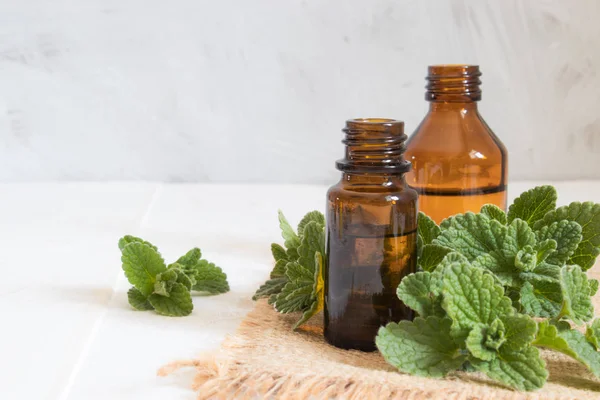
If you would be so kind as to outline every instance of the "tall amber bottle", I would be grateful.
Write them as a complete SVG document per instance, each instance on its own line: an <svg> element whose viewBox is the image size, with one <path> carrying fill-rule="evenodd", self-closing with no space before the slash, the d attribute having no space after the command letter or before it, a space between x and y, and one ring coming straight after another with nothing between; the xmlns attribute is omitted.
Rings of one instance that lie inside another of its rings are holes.
<svg viewBox="0 0 600 400"><path fill-rule="evenodd" d="M407 145L406 157L412 164L413 168L407 175L407 183L419 193L419 209L427 214L439 223L448 216L469 211L478 212L483 204L492 203L504 209L506 205L507 169L507 152L504 146L492 131L478 112L477 103L481 98L480 79L481 74L477 65L439 65L429 67L428 72L425 98L430 102L429 112L410 138Z"/></svg>
<svg viewBox="0 0 600 400"><path fill-rule="evenodd" d="M410 168L410 164L403 157L406 137L403 122L385 119L357 119L347 121L344 131L346 136L343 142L346 146L345 158L337 162L337 167L342 173L342 180L328 190L326 216L327 221L326 236L327 262L324 277L325 285L324 334L327 341L337 347L367 351L375 350L374 340L379 327L389 322L413 318L413 312L398 299L396 291L402 277L416 270L417 193L406 185L404 175Z"/></svg>

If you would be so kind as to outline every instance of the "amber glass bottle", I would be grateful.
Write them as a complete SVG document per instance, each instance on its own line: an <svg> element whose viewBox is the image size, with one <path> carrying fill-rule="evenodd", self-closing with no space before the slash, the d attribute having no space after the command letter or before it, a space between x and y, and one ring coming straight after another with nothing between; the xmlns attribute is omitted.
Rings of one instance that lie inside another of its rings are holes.
<svg viewBox="0 0 600 400"><path fill-rule="evenodd" d="M419 209L438 222L451 215L469 211L478 212L483 204L492 203L503 209L506 208L507 152L504 146L492 131L478 112L477 103L481 98L479 66L469 65L440 65L428 67L428 72L425 98L430 102L429 112L408 141L405 158L412 163L413 168L407 175L407 183L419 193Z"/></svg>
<svg viewBox="0 0 600 400"><path fill-rule="evenodd" d="M342 173L342 180L328 191L326 242L327 261L324 275L325 285L324 334L327 341L337 347L367 351L375 350L374 340L379 327L389 322L413 318L413 312L398 299L396 291L402 277L416 270L417 193L406 185L404 175L410 168L410 163L404 160L405 143L404 124L400 121L384 119L356 119L347 121L345 130L346 136L343 142L346 146L345 158L337 162L337 167Z"/></svg>

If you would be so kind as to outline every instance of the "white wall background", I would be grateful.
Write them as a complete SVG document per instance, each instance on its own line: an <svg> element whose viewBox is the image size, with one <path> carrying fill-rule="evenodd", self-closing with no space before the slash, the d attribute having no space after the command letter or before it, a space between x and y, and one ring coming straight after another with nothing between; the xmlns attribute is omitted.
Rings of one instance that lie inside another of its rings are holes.
<svg viewBox="0 0 600 400"><path fill-rule="evenodd" d="M403 118L410 133L425 113L428 104L423 100L426 66L433 63L479 63L484 74L482 114L509 149L511 178L600 178L600 1L596 0L464 0L412 1L304 0L0 0L0 181L68 180L251 181L284 182L331 182L339 176L332 163L342 155L341 130L346 118L372 116Z"/></svg>

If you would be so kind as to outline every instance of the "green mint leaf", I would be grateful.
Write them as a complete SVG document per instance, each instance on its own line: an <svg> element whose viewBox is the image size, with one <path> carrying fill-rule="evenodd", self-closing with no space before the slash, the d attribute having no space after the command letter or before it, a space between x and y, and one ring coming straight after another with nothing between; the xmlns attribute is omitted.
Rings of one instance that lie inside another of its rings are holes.
<svg viewBox="0 0 600 400"><path fill-rule="evenodd" d="M298 250L297 252L297 247L293 248L288 248L286 251L287 256L289 261L297 261L299 257Z"/></svg>
<svg viewBox="0 0 600 400"><path fill-rule="evenodd" d="M154 310L153 306L149 303L147 297L142 294L137 288L133 287L127 292L129 304L136 310L143 311Z"/></svg>
<svg viewBox="0 0 600 400"><path fill-rule="evenodd" d="M537 265L537 261L538 251L534 250L532 246L527 245L522 249L517 252L514 263L515 267L523 271L533 271Z"/></svg>
<svg viewBox="0 0 600 400"><path fill-rule="evenodd" d="M294 231L294 230L285 217L281 210L279 210L278 213L279 222L282 233L282 236L284 240L285 247L288 249L293 249L297 248L300 244L300 238Z"/></svg>
<svg viewBox="0 0 600 400"><path fill-rule="evenodd" d="M486 326L476 327L471 330L468 335L465 344L471 355L481 360L489 361L495 358L498 350L506 340L505 337L505 329L501 319L495 319L490 326Z"/></svg>
<svg viewBox="0 0 600 400"><path fill-rule="evenodd" d="M499 222L504 225L508 224L507 223L507 217L505 212L497 206L492 204L485 204L481 209L480 213L485 215L491 219L497 220Z"/></svg>
<svg viewBox="0 0 600 400"><path fill-rule="evenodd" d="M227 275L222 270L222 269L214 264L203 259L196 263L194 275L196 283L193 285L192 289L196 291L212 294L218 294L228 292L230 289L227 279Z"/></svg>
<svg viewBox="0 0 600 400"><path fill-rule="evenodd" d="M593 318L594 309L590 297L590 289L586 274L578 265L572 266L565 266L561 268L561 277L560 282L562 290L563 302L561 313L564 316L569 318L578 325Z"/></svg>
<svg viewBox="0 0 600 400"><path fill-rule="evenodd" d="M159 295L168 297L174 283L177 281L178 275L177 271L174 269L169 269L161 273L157 274L155 283L154 288L154 293Z"/></svg>
<svg viewBox="0 0 600 400"><path fill-rule="evenodd" d="M148 300L158 314L166 316L185 316L190 314L193 309L193 305L190 293L185 286L179 283L173 283L169 293L169 297L164 296L154 293L149 296Z"/></svg>
<svg viewBox="0 0 600 400"><path fill-rule="evenodd" d="M288 256L285 249L280 245L276 243L272 243L271 246L271 251L274 258L275 262L284 261L288 262Z"/></svg>
<svg viewBox="0 0 600 400"><path fill-rule="evenodd" d="M175 263L179 264L185 267L193 267L197 264L201 257L201 250L198 248L194 248L190 250L186 253L186 254L180 257Z"/></svg>
<svg viewBox="0 0 600 400"><path fill-rule="evenodd" d="M324 249L324 242L325 238L324 231L324 227L316 222L312 221L305 225L304 232L301 243L298 247L298 255L299 253L298 263L307 268L313 273L317 268L315 256L316 253L325 254Z"/></svg>
<svg viewBox="0 0 600 400"><path fill-rule="evenodd" d="M595 296L598 290L599 285L599 281L595 279L589 279L588 282L589 284L590 296Z"/></svg>
<svg viewBox="0 0 600 400"><path fill-rule="evenodd" d="M431 271L435 269L441 262L448 253L452 252L452 250L448 248L433 244L427 244L422 247L422 252L418 260L418 265L422 270L427 271Z"/></svg>
<svg viewBox="0 0 600 400"><path fill-rule="evenodd" d="M297 262L292 262L287 265L286 275L288 280L281 292L277 295L274 305L277 310L282 313L288 313L298 311L303 311L309 308L312 303L312 296L314 281L314 271L301 265Z"/></svg>
<svg viewBox="0 0 600 400"><path fill-rule="evenodd" d="M286 268L287 265L289 261L284 260L281 260L277 261L273 269L270 274L270 278L272 279L281 277L285 276Z"/></svg>
<svg viewBox="0 0 600 400"><path fill-rule="evenodd" d="M560 207L544 216L543 220L536 222L534 229L539 230L557 221L567 220L577 222L582 228L582 240L568 261L569 264L573 264L581 266L585 270L591 268L594 264L596 258L600 252L600 221L600 205L592 202L574 202L567 206Z"/></svg>
<svg viewBox="0 0 600 400"><path fill-rule="evenodd" d="M524 220L529 226L533 226L535 222L542 219L548 212L552 211L556 208L557 194L556 189L552 186L547 185L536 187L525 192L515 199L512 205L510 206L507 214L509 223L518 218Z"/></svg>
<svg viewBox="0 0 600 400"><path fill-rule="evenodd" d="M535 247L536 243L535 233L525 221L520 219L514 219L508 226L504 240L502 244L502 251L505 256L515 256L519 250L523 249L527 246Z"/></svg>
<svg viewBox="0 0 600 400"><path fill-rule="evenodd" d="M134 286L145 296L150 295L154 290L154 284L156 275L166 270L166 266L163 259L156 249L145 243L133 241L122 248L122 267L129 282Z"/></svg>
<svg viewBox="0 0 600 400"><path fill-rule="evenodd" d="M453 341L450 335L450 330L452 322L449 318L440 318L433 315L425 319L417 316L412 322L404 321L397 323L392 323L380 328L376 340L377 347L387 362L404 372L421 376L442 377L461 366L467 358L460 353L459 346Z"/></svg>
<svg viewBox="0 0 600 400"><path fill-rule="evenodd" d="M422 240L423 245L431 244L435 238L437 238L440 233L440 229L437 225L432 219L422 212L418 212L418 217L417 223L418 229L418 236L420 236Z"/></svg>
<svg viewBox="0 0 600 400"><path fill-rule="evenodd" d="M309 308L305 310L300 320L294 325L293 329L295 330L323 309L324 305L324 287L323 274L324 262L322 254L318 252L315 255L315 263L317 266L314 275L313 287L311 297L312 303Z"/></svg>
<svg viewBox="0 0 600 400"><path fill-rule="evenodd" d="M304 216L300 222L298 226L298 234L301 238L304 234L304 229L309 222L316 222L319 226L324 227L325 225L325 217L321 212L317 211L311 211Z"/></svg>
<svg viewBox="0 0 600 400"><path fill-rule="evenodd" d="M553 318L559 315L562 305L562 297L560 283L557 281L548 281L531 279L532 280L523 284L520 291L520 302L525 313L532 316L537 317Z"/></svg>
<svg viewBox="0 0 600 400"><path fill-rule="evenodd" d="M158 251L157 247L146 241L140 238L130 235L125 235L125 236L120 239L119 238L118 246L121 251L125 248L124 247L130 243L143 243L149 246L155 250Z"/></svg>
<svg viewBox="0 0 600 400"><path fill-rule="evenodd" d="M592 323L593 324L588 325L586 331L585 336L587 341L593 345L596 350L600 350L600 319L596 318Z"/></svg>
<svg viewBox="0 0 600 400"><path fill-rule="evenodd" d="M177 272L177 276L176 281L177 282L184 285L188 290L192 290L192 287L196 284L195 275L191 277L185 272L183 268L177 267L171 268ZM175 266L179 265L176 262Z"/></svg>
<svg viewBox="0 0 600 400"><path fill-rule="evenodd" d="M512 351L507 348L502 348L495 358L489 361L483 361L476 358L470 358L469 360L475 369L485 373L492 379L493 379L515 389L528 391L538 389L542 387L546 381L548 374L544 361L541 357L538 350L534 347L529 346L520 351Z"/></svg>
<svg viewBox="0 0 600 400"><path fill-rule="evenodd" d="M252 298L253 300L257 300L261 298L268 297L275 294L279 294L282 290L285 285L288 281L287 277L283 276L284 277L273 278L267 281L262 285L261 285Z"/></svg>
<svg viewBox="0 0 600 400"><path fill-rule="evenodd" d="M600 353L596 351L595 347L587 341L585 336L578 331L565 328L559 330L556 326L552 325L547 321L542 321L538 323L538 332L533 343L535 346L547 348L560 352L567 355L584 364L595 376L600 377Z"/></svg>
<svg viewBox="0 0 600 400"><path fill-rule="evenodd" d="M469 212L465 214L459 214L444 220L441 226L441 233L432 243L455 250L465 256L470 262L478 257L496 249L500 249L504 240L508 228L495 220L491 220L486 216L482 214L474 214Z"/></svg>
<svg viewBox="0 0 600 400"><path fill-rule="evenodd" d="M548 262L547 259L556 252L558 246L556 240L552 239L547 239L542 241L538 241L537 247L536 248L537 252L536 259L536 265L541 263L545 261ZM551 259L554 260L554 258Z"/></svg>
<svg viewBox="0 0 600 400"><path fill-rule="evenodd" d="M453 322L453 330L457 331L459 336L481 325L489 325L499 316L513 313L511 298L505 297L503 287L494 283L494 278L481 269L473 267L465 262L456 262L445 268L442 293L444 298L443 307Z"/></svg>
<svg viewBox="0 0 600 400"><path fill-rule="evenodd" d="M422 317L427 317L433 315L443 317L445 313L441 306L441 286L442 282L439 282L439 274L432 274L429 272L417 272L409 275L403 278L400 283L397 290L397 294L400 300L406 305L418 313Z"/></svg>
<svg viewBox="0 0 600 400"><path fill-rule="evenodd" d="M576 221L561 220L542 227L535 231L538 243L549 239L556 241L556 251L552 253L546 258L546 262L561 266L566 263L573 254L579 245L582 239L582 228Z"/></svg>
<svg viewBox="0 0 600 400"><path fill-rule="evenodd" d="M520 314L516 314L512 315L505 315L500 318L505 326L504 338L506 339L501 348L512 351L521 351L530 345L534 340L536 336L537 328L536 322L528 316Z"/></svg>

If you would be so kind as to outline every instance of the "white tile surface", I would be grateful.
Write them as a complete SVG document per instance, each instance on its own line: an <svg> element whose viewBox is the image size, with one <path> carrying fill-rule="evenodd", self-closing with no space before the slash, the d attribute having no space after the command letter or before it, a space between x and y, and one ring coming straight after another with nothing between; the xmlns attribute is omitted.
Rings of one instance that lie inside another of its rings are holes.
<svg viewBox="0 0 600 400"><path fill-rule="evenodd" d="M251 295L271 269L270 242L280 241L276 213L281 207L293 224L309 209L323 210L326 186L259 185L49 184L0 185L0 272L4 278L0 282L0 355L1 399L20 400L101 400L193 399L194 395L188 388L192 372L183 372L167 378L156 378L156 369L170 361L193 357L202 352L217 349L224 336L233 332L241 319L252 306ZM116 240L125 233L138 234L156 243L167 260L174 259L193 246L201 246L206 257L220 265L228 274L232 290L228 294L212 297L194 297L194 314L185 318L165 318L150 312L135 312L127 305L126 292L129 286L121 270ZM600 182L557 183L561 204L576 200L600 200ZM509 195L514 196L535 183L511 183Z"/></svg>

